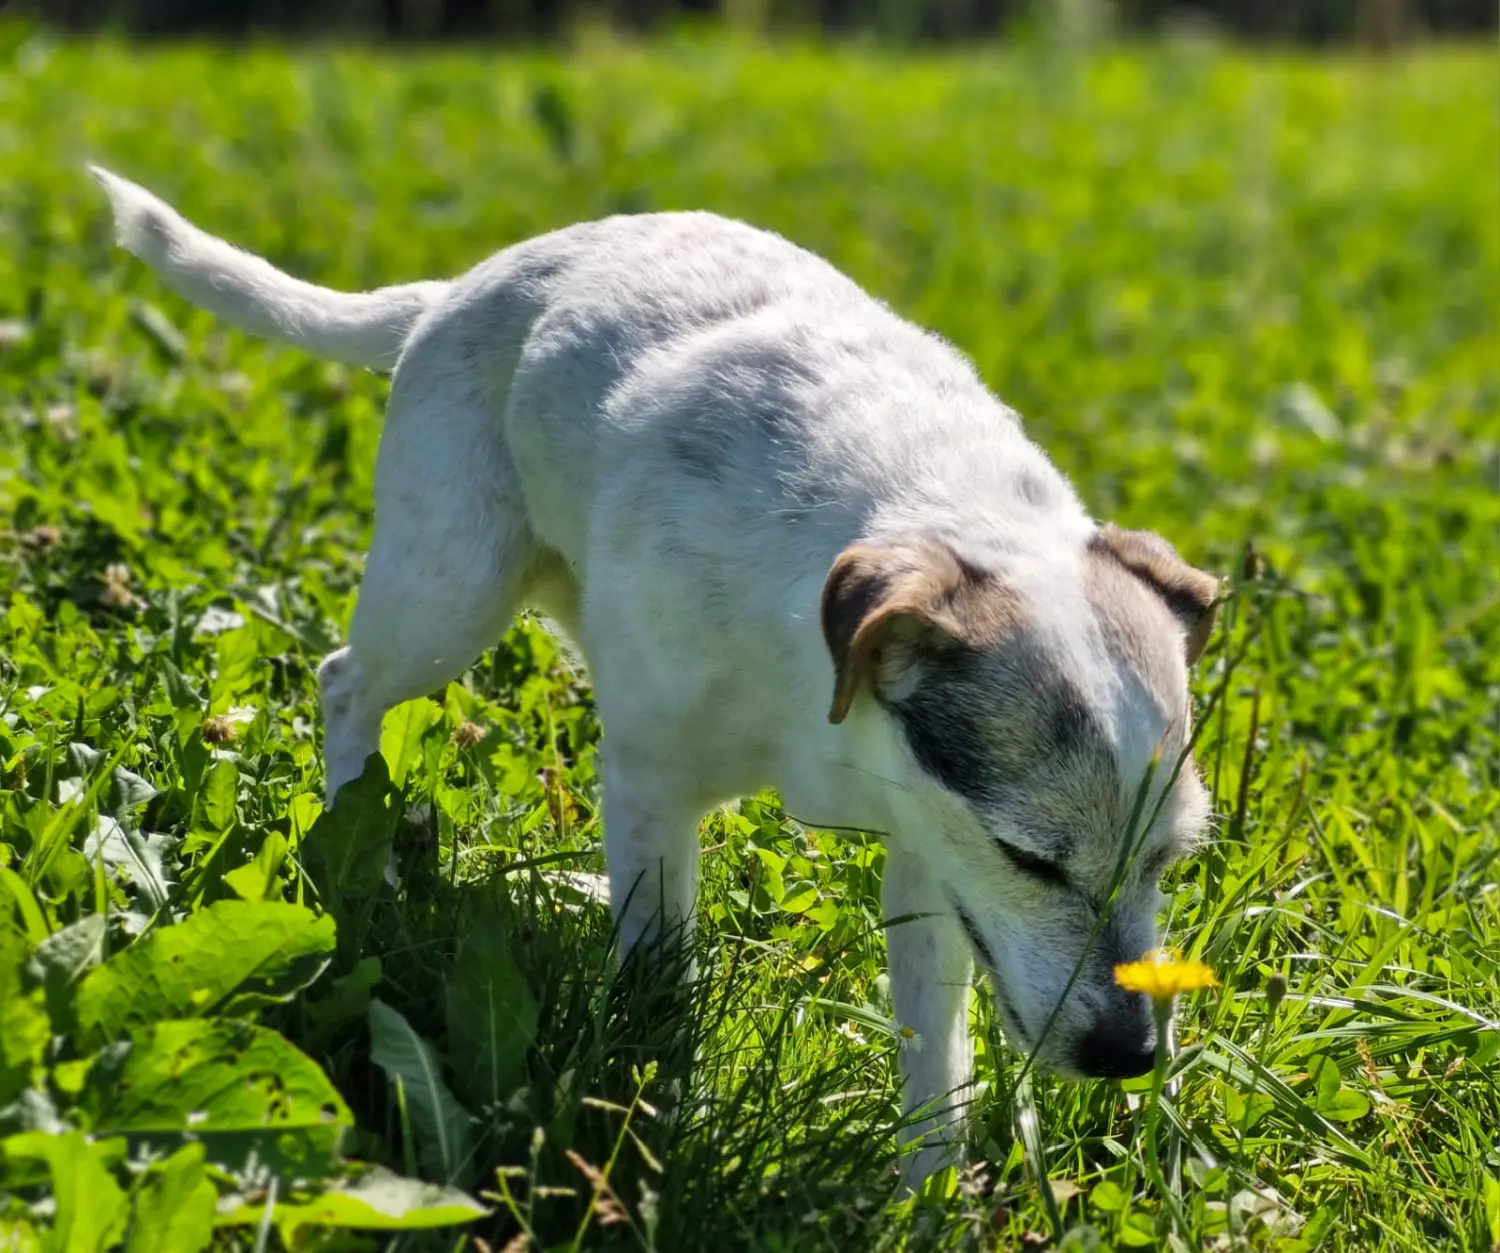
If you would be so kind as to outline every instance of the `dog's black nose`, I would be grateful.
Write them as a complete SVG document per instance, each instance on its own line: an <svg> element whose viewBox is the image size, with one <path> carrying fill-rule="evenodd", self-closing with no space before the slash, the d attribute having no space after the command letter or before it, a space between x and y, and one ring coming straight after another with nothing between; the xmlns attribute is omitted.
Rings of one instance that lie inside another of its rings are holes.
<svg viewBox="0 0 1500 1253"><path fill-rule="evenodd" d="M1087 1077L1121 1079L1139 1076L1150 1072L1154 1066L1155 1056L1154 1042L1150 1033L1144 1035L1117 1022L1105 1020L1092 1027L1079 1043L1075 1059L1078 1070Z"/></svg>

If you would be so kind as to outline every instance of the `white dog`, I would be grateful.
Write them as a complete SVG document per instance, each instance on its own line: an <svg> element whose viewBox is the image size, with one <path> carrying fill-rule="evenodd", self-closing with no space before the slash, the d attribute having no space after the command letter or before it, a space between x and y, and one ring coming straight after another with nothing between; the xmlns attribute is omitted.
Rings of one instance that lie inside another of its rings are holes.
<svg viewBox="0 0 1500 1253"><path fill-rule="evenodd" d="M973 958L988 972L1008 1039L1067 1076L1132 1076L1151 1068L1155 1030L1145 1002L1115 987L1111 968L1153 946L1160 872L1192 845L1208 806L1190 759L1189 669L1209 637L1218 585L1155 535L1095 524L1060 473L952 347L902 320L823 261L776 236L704 212L626 216L571 227L507 248L460 278L347 295L305 284L197 229L137 185L96 169L112 201L120 240L180 295L246 329L340 361L395 370L375 481L375 534L348 643L321 664L329 799L378 748L382 714L459 676L527 604L558 622L585 654L606 733L602 746L606 858L623 951L692 914L701 816L715 805L775 784L789 810L810 823L887 833L886 916L891 988L896 1018L925 1042L901 1055L911 1136L925 1137L907 1168L913 1182L953 1156L972 1062L966 1016ZM1134 806L1149 791L1148 824L1122 881L1116 873ZM1097 926L1111 886L1118 888L1107 927Z"/></svg>

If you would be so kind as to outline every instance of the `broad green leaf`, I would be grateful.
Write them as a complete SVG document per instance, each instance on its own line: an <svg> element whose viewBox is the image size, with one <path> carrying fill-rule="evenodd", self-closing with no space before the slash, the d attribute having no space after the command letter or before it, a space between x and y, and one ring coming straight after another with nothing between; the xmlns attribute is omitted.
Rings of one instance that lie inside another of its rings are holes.
<svg viewBox="0 0 1500 1253"><path fill-rule="evenodd" d="M445 689L443 704L444 714L455 727L480 717L481 706L475 695L459 682L450 682Z"/></svg>
<svg viewBox="0 0 1500 1253"><path fill-rule="evenodd" d="M90 1069L80 1103L96 1133L126 1136L133 1144L172 1147L194 1140L202 1142L208 1161L232 1172L257 1164L287 1177L315 1178L335 1169L341 1133L353 1121L347 1106L318 1065L273 1031L240 1021L197 1019L159 1022L134 1030L129 1041L101 1052Z"/></svg>
<svg viewBox="0 0 1500 1253"><path fill-rule="evenodd" d="M199 1253L212 1241L218 1191L206 1175L204 1145L195 1142L184 1145L162 1164L136 1196L125 1253Z"/></svg>
<svg viewBox="0 0 1500 1253"><path fill-rule="evenodd" d="M104 797L104 803L110 812L123 820L125 814L144 805L158 794L158 790L140 776L122 767L116 767L112 772L110 786Z"/></svg>
<svg viewBox="0 0 1500 1253"><path fill-rule="evenodd" d="M771 849L761 845L755 845L750 850L766 869L781 874L786 866L788 859L782 856Z"/></svg>
<svg viewBox="0 0 1500 1253"><path fill-rule="evenodd" d="M1058 1253L1105 1253L1108 1247L1097 1229L1087 1224L1082 1224L1065 1231L1057 1244Z"/></svg>
<svg viewBox="0 0 1500 1253"><path fill-rule="evenodd" d="M26 944L18 935L6 927L0 929L0 1107L8 1105L29 1086L32 1067L38 1062L51 1034L43 992L39 987L28 991L23 986L23 972L27 957Z"/></svg>
<svg viewBox="0 0 1500 1253"><path fill-rule="evenodd" d="M55 1205L51 1228L44 1237L43 1246L50 1253L103 1253L117 1240L126 1218L126 1199L105 1161L117 1155L118 1144L91 1143L82 1132L74 1130L58 1136L35 1131L9 1137L0 1144L1 1177L10 1177L12 1168L23 1169L27 1160L44 1162Z"/></svg>
<svg viewBox="0 0 1500 1253"><path fill-rule="evenodd" d="M492 916L464 937L446 991L447 1026L451 1052L465 1062L456 1072L463 1095L470 1103L482 1107L497 1105L509 1098L524 1076L526 1055L536 1033L539 1011L537 1002L512 955L512 938Z"/></svg>
<svg viewBox="0 0 1500 1253"><path fill-rule="evenodd" d="M1368 1098L1363 1094L1352 1088L1345 1086L1326 1101L1320 1100L1317 1111L1334 1122L1349 1122L1363 1117L1369 1112L1370 1106Z"/></svg>
<svg viewBox="0 0 1500 1253"><path fill-rule="evenodd" d="M204 704L175 665L165 657L158 657L156 663L169 703L175 708L181 710L201 710Z"/></svg>
<svg viewBox="0 0 1500 1253"><path fill-rule="evenodd" d="M818 925L824 931L831 930L841 918L841 902L835 897L825 897L802 913L803 918Z"/></svg>
<svg viewBox="0 0 1500 1253"><path fill-rule="evenodd" d="M815 884L802 878L786 885L779 906L786 912L801 914L805 912L818 902L818 891Z"/></svg>
<svg viewBox="0 0 1500 1253"><path fill-rule="evenodd" d="M755 846L752 851L760 863L760 868L757 878L757 883L766 893L772 905L780 906L784 896L783 871L787 860L767 848Z"/></svg>
<svg viewBox="0 0 1500 1253"><path fill-rule="evenodd" d="M324 808L321 800L313 794L305 792L292 797L288 807L287 815L291 829L291 842L294 847L310 832Z"/></svg>
<svg viewBox="0 0 1500 1253"><path fill-rule="evenodd" d="M1129 1248L1143 1248L1156 1247L1157 1243L1154 1220L1151 1215L1140 1210L1134 1210L1128 1214L1120 1230L1119 1241L1122 1246ZM1100 1249L1104 1247L1102 1242L1091 1246Z"/></svg>
<svg viewBox="0 0 1500 1253"><path fill-rule="evenodd" d="M108 783L100 797L101 804L107 812L124 822L127 813L141 806L157 795L157 790L138 775L120 766L116 766L111 773ZM60 780L88 781L107 764L107 755L85 743L73 742L68 745L63 765L58 776Z"/></svg>
<svg viewBox="0 0 1500 1253"><path fill-rule="evenodd" d="M267 832L255 857L252 861L225 874L225 883L241 897L248 900L279 899L281 892L279 872L287 854L287 841L279 832L273 830Z"/></svg>
<svg viewBox="0 0 1500 1253"><path fill-rule="evenodd" d="M372 753L361 776L339 789L332 809L320 814L303 840L303 856L320 892L338 897L356 897L370 895L380 887L399 815L399 794L393 790L384 757Z"/></svg>
<svg viewBox="0 0 1500 1253"><path fill-rule="evenodd" d="M315 1052L330 1047L340 1030L348 1024L366 1019L373 989L380 983L383 976L382 964L379 958L371 956L362 959L347 973L331 980L327 992L316 999L303 1001L303 1005L310 1027L304 1042Z"/></svg>
<svg viewBox="0 0 1500 1253"><path fill-rule="evenodd" d="M42 986L49 1014L55 1031L60 1034L70 1033L76 1026L75 1002L77 985L84 975L101 962L107 923L103 915L90 914L50 936L33 950L27 965L28 976Z"/></svg>
<svg viewBox="0 0 1500 1253"><path fill-rule="evenodd" d="M1320 1054L1309 1062L1309 1072L1313 1082L1315 1095L1314 1107L1320 1115L1336 1122L1354 1121L1369 1112L1369 1101L1364 1095L1344 1084L1337 1063L1327 1054Z"/></svg>
<svg viewBox="0 0 1500 1253"><path fill-rule="evenodd" d="M1319 1054L1309 1060L1308 1071L1315 1096L1314 1107L1320 1109L1324 1103L1333 1100L1342 1085L1341 1073L1335 1060L1327 1054Z"/></svg>
<svg viewBox="0 0 1500 1253"><path fill-rule="evenodd" d="M320 814L300 843L302 866L321 903L337 920L340 965L351 966L363 951L367 929L384 877L400 815L400 792L392 787L384 758L376 752L368 756L362 776L339 789L333 808Z"/></svg>
<svg viewBox="0 0 1500 1253"><path fill-rule="evenodd" d="M240 1014L287 999L317 978L328 963L335 944L334 922L327 916L318 917L303 906L276 901L221 901L202 909L176 925L161 927L88 974L78 990L77 1017L85 1038L97 1044L119 1037L130 1027L157 1019Z"/></svg>
<svg viewBox="0 0 1500 1253"><path fill-rule="evenodd" d="M403 1015L377 998L369 1005L368 1018L371 1034L371 1058L384 1071L393 1088L399 1084L404 1094L406 1111L412 1120L416 1143L425 1164L447 1181L456 1181L467 1171L472 1117L459 1103L443 1079L438 1055L431 1045L418 1034Z"/></svg>
<svg viewBox="0 0 1500 1253"><path fill-rule="evenodd" d="M210 767L197 797L203 824L207 829L217 832L225 831L235 821L239 780L239 769L235 762L228 760L218 760Z"/></svg>
<svg viewBox="0 0 1500 1253"><path fill-rule="evenodd" d="M167 905L174 882L168 875L163 860L180 844L180 839L162 833L146 834L128 829L113 817L101 814L97 826L84 843L83 853L91 862L98 858L111 871L120 870L136 890L137 898L146 914L153 914Z"/></svg>
<svg viewBox="0 0 1500 1253"><path fill-rule="evenodd" d="M443 712L441 707L429 699L421 698L401 704L389 712L384 719L381 738L381 753L388 765L392 783L398 788L403 787L412 768L421 758L423 738L427 730L442 720Z"/></svg>
<svg viewBox="0 0 1500 1253"><path fill-rule="evenodd" d="M248 687L254 682L254 669L260 655L258 631L253 625L224 632L217 636L214 647L216 674L211 690L210 707L216 710L223 707L223 703Z"/></svg>
<svg viewBox="0 0 1500 1253"><path fill-rule="evenodd" d="M272 1217L289 1246L297 1229L305 1227L334 1227L361 1230L420 1230L468 1223L490 1212L467 1194L452 1187L417 1181L376 1167L308 1199L277 1204ZM220 1221L249 1224L261 1222L264 1204L243 1204L224 1215Z"/></svg>
<svg viewBox="0 0 1500 1253"><path fill-rule="evenodd" d="M1249 1131L1269 1112L1275 1107L1275 1101L1267 1093L1252 1093L1246 1096L1233 1089L1225 1088L1224 1095L1226 1118L1236 1130Z"/></svg>
<svg viewBox="0 0 1500 1253"><path fill-rule="evenodd" d="M1125 1209L1129 1203L1129 1197L1119 1185L1109 1180L1104 1180L1092 1188L1089 1194L1089 1199L1092 1206L1107 1213L1112 1213Z"/></svg>

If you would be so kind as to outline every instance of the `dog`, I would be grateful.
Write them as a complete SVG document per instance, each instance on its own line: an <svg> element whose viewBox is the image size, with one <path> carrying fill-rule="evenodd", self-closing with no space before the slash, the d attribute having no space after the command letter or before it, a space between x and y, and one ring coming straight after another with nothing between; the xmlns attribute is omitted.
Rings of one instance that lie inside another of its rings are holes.
<svg viewBox="0 0 1500 1253"><path fill-rule="evenodd" d="M622 954L692 919L700 818L714 807L774 784L788 810L812 825L884 833L887 849L883 894L894 1017L923 1047L901 1051L909 1184L958 1159L973 1061L966 1011L975 959L988 976L1006 1038L1044 1068L1071 1078L1137 1076L1152 1068L1156 1029L1146 1000L1114 985L1112 969L1155 945L1162 872L1191 849L1206 823L1209 800L1192 762L1189 671L1209 639L1220 585L1156 534L1096 523L1066 479L954 348L896 315L825 261L776 235L701 211L607 217L509 246L459 278L345 294L307 284L201 231L135 183L93 168L111 201L119 241L182 297L249 332L393 375L376 472L374 535L348 640L319 667L328 801L378 750L383 713L459 677L527 605L557 624L587 660L601 719L605 855Z"/></svg>

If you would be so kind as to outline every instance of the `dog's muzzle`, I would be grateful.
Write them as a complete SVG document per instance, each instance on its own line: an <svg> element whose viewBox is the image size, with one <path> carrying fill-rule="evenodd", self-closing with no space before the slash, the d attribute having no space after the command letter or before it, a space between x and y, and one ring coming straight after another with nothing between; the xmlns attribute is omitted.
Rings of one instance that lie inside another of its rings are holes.
<svg viewBox="0 0 1500 1253"><path fill-rule="evenodd" d="M1086 1077L1116 1079L1136 1077L1151 1072L1155 1062L1156 1032L1148 998L1144 995L1115 991L1090 1027L1074 1047L1072 1062L1078 1073Z"/></svg>

